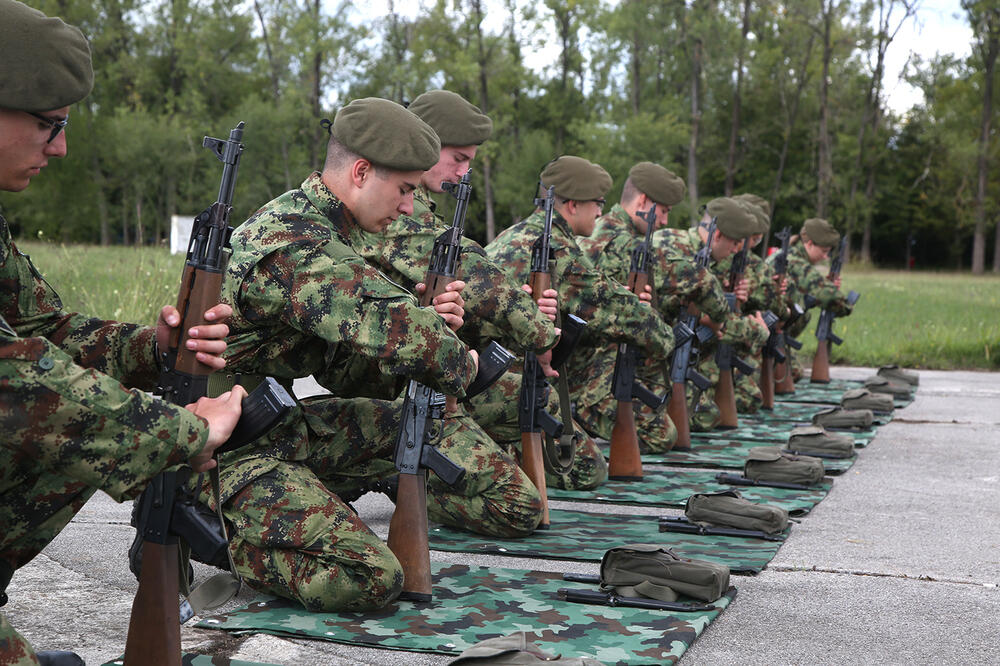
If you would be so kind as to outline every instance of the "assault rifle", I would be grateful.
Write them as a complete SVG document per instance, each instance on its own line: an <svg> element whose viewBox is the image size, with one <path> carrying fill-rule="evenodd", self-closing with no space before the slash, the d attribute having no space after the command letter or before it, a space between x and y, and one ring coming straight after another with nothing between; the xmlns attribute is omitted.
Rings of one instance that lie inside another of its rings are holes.
<svg viewBox="0 0 1000 666"><path fill-rule="evenodd" d="M687 414L696 410L702 393L711 387L711 381L693 369L692 357L697 353L689 345L679 358L675 348L674 359L671 369L672 392L668 412L675 425L682 420L686 424L688 445L690 448L690 435ZM704 246L697 251L695 258L695 264L698 268L707 270L711 263L711 248L717 225L716 217L712 219L707 229L707 239ZM708 326L698 323L697 317L689 307L687 314L690 327L694 328L699 345L705 344L716 337L714 331ZM678 405L678 393L681 401L687 398L683 383L690 378L695 387L689 409L684 405ZM679 436L674 448L684 450Z"/></svg>
<svg viewBox="0 0 1000 666"><path fill-rule="evenodd" d="M542 518L538 529L547 529L550 525L545 474L547 462L560 465L562 471L568 471L575 454L575 434L564 433L564 424L546 411L550 387L535 353L529 350L525 352L519 403L519 426L521 433L521 466L540 494L542 502ZM554 201L554 187L547 187L545 198L535 198L534 203L544 211L543 231L533 244L531 254L529 282L536 303L551 286L550 262L551 258L551 231ZM568 358L583 332L586 322L573 315L569 315L566 322L562 322L560 340L553 350L551 367L558 369ZM571 415L566 400L561 400L562 417L569 420L569 429L572 433ZM560 440L558 454L549 450L549 442ZM544 431L546 443L542 443Z"/></svg>
<svg viewBox="0 0 1000 666"><path fill-rule="evenodd" d="M639 445L633 409L633 400L638 399L652 409L659 409L666 399L650 391L635 379L636 371L639 364L639 352L634 345L619 343L612 380L612 394L617 402L616 418L611 435L609 461L609 478L615 480L641 480L643 476ZM647 224L645 239L632 250L627 286L637 296L643 293L648 284L651 259L651 238L656 218L656 203L647 212L638 214Z"/></svg>
<svg viewBox="0 0 1000 666"><path fill-rule="evenodd" d="M831 331L836 315L828 308L822 310L816 327L817 350L813 360L812 370L810 379L811 383L830 383L829 361L830 357L831 343L840 345L844 341ZM839 277L842 268L844 255L846 251L848 239L845 235L842 239L836 256L831 263L828 279L832 281ZM853 306L860 297L859 293L851 290L846 299L848 305Z"/></svg>
<svg viewBox="0 0 1000 666"><path fill-rule="evenodd" d="M719 378L715 394L715 402L719 409L720 417L719 429L732 429L738 426L733 369L735 368L744 374L752 373L754 368L736 356L730 344L720 342L717 347L715 360L719 371ZM740 306L735 294L736 285L742 280L746 268L749 249L749 239L745 239L741 250L733 256L729 278L730 292L725 295L732 313L740 313Z"/></svg>
<svg viewBox="0 0 1000 666"><path fill-rule="evenodd" d="M133 603L124 660L130 665L181 666L180 624L193 614L192 604L205 608L223 603L239 591L240 581L236 575L221 574L188 596L188 581L179 582L179 537L184 539L201 560L216 563L227 561L233 570L219 501L218 506L219 527L206 522L195 507L195 499L184 487L191 470L179 469L158 474L136 502L137 537L130 554L130 563L139 579L139 587ZM203 146L212 150L224 165L217 201L195 218L177 302L182 323L170 333L167 350L163 354L157 392L172 404L187 405L208 394L208 379L213 369L197 361L196 354L186 348L189 328L205 324L203 313L219 302L223 276L230 256L232 198L241 155L244 123L240 122L230 133L228 140L204 137ZM217 453L240 447L268 431L295 403L291 396L275 380L267 378L243 402L242 417L228 442ZM188 599L178 608L178 595L182 586ZM217 468L211 472L216 480Z"/></svg>
<svg viewBox="0 0 1000 666"><path fill-rule="evenodd" d="M433 420L440 420L451 406L445 395L411 379L404 398L399 433L397 437L394 462L399 473L396 504L389 528L388 545L402 566L404 578L400 599L425 602L433 598L429 555L426 498L426 470L430 469L448 485L454 485L464 477L466 471L439 451L430 440ZM447 284L454 280L458 271L467 205L471 192L468 171L458 183L444 182L441 187L457 199L452 226L436 238L424 282L426 288L420 299L421 306L430 306L437 295L445 292ZM467 399L486 389L510 367L514 357L497 343L492 342L480 357L477 375L466 391Z"/></svg>
<svg viewBox="0 0 1000 666"><path fill-rule="evenodd" d="M773 409L775 392L775 364L780 363L784 364L786 360L784 336L782 324L775 315L773 323L769 324L770 335L762 351L761 370L759 384L762 394L762 409ZM784 278L787 272L789 242L791 233L790 227L786 226L775 235L781 240L781 248L774 261L774 274L780 280Z"/></svg>

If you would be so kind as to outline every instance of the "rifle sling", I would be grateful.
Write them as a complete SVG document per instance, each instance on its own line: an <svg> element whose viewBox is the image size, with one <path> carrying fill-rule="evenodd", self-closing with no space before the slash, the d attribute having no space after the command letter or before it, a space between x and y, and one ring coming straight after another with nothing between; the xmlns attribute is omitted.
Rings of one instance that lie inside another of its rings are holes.
<svg viewBox="0 0 1000 666"><path fill-rule="evenodd" d="M564 373L560 373L556 386L559 397L559 408L561 419L563 423L563 433L560 437L558 444L546 433L544 438L543 457L546 469L551 473L558 475L568 474L573 466L578 438L575 428L569 394L568 381Z"/></svg>
<svg viewBox="0 0 1000 666"><path fill-rule="evenodd" d="M250 373L236 373L214 372L208 376L207 396L214 398L230 390L237 384L241 385L249 394L267 379L266 375ZM286 378L275 378L275 380L287 390L290 395L294 396L292 381Z"/></svg>

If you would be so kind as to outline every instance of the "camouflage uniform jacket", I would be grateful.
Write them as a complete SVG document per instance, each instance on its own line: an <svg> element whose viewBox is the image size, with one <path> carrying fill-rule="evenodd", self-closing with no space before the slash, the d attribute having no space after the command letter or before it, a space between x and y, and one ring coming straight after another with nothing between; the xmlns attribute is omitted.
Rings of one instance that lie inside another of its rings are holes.
<svg viewBox="0 0 1000 666"><path fill-rule="evenodd" d="M800 241L790 246L788 254L787 272L788 282L786 298L789 303L798 303L803 306L806 293L810 295L818 301L818 307L825 309L830 309L838 316L846 316L850 314L852 309L847 303L845 294L830 280L819 272L810 261L804 246ZM769 258L769 263L773 264L773 259Z"/></svg>
<svg viewBox="0 0 1000 666"><path fill-rule="evenodd" d="M488 259L482 247L473 240L463 237L458 278L467 282L462 294L465 304L465 322L459 333L460 337L477 347L482 337L494 337L517 349L541 352L554 345L557 339L552 323L537 307L531 297L511 281L501 269ZM391 278L412 291L416 283L424 280L436 238L451 227L435 214L435 204L426 188L419 186L414 193L414 210L412 216L399 216L383 233L360 232L361 244L356 247L359 254L382 270Z"/></svg>
<svg viewBox="0 0 1000 666"><path fill-rule="evenodd" d="M657 307L663 317L669 322L675 321L683 307L691 301L705 314L720 324L732 318L719 282L709 271L700 268L683 253L674 251L661 241L668 238L655 230L651 242L652 248L650 269ZM635 226L630 215L617 203L609 213L600 218L594 233L589 238L581 239L581 245L595 264L609 276L618 281L627 282L633 251L645 238Z"/></svg>
<svg viewBox="0 0 1000 666"><path fill-rule="evenodd" d="M0 215L0 313L13 330L0 333L0 421L3 425L0 494L19 484L24 474L36 474L41 467L67 480L102 489L117 500L138 494L161 469L183 462L204 448L208 433L205 421L184 409L152 397L141 390L124 388L123 384L151 390L158 372L154 357L155 328L101 320L63 311L60 298L13 242L6 222ZM13 526L3 521L9 537Z"/></svg>
<svg viewBox="0 0 1000 666"><path fill-rule="evenodd" d="M287 381L312 374L319 383L340 397L357 390L357 385L378 382L380 374L395 379L411 378L450 395L462 398L476 368L464 345L433 310L419 307L413 295L378 271L352 249L360 240L358 224L340 200L323 183L319 173L312 173L298 190L289 191L262 207L232 234L233 253L223 286L223 300L233 306L226 356L230 372L272 376ZM307 439L301 431L288 437L270 437L271 455L296 461L308 453ZM401 386L394 380L384 397L395 398Z"/></svg>
<svg viewBox="0 0 1000 666"><path fill-rule="evenodd" d="M707 271L713 279L703 278L710 283L714 283L710 296L700 300L691 299L707 315L714 321L723 321L725 325L721 342L728 344L744 344L750 347L758 347L766 341L767 330L754 324L746 317L738 316L730 311L722 289L722 282L727 262L716 262L713 258ZM654 246L667 248L666 254L674 261L689 262L692 270L699 270L695 264L695 257L703 244L697 226L686 230L672 229L664 229L654 233ZM703 305L708 302L714 310L704 310ZM719 311L720 306L725 308L725 314Z"/></svg>
<svg viewBox="0 0 1000 666"><path fill-rule="evenodd" d="M673 349L673 334L671 328L652 310L643 305L638 298L619 283L605 277L580 248L567 222L557 214L553 216L551 241L553 285L557 290L561 312L574 314L588 322L584 344L593 347L602 346L610 342L622 342L639 346L652 358L666 358ZM544 229L544 214L537 211L525 219L502 232L486 249L487 255L498 264L506 267L517 283L528 283L532 246Z"/></svg>

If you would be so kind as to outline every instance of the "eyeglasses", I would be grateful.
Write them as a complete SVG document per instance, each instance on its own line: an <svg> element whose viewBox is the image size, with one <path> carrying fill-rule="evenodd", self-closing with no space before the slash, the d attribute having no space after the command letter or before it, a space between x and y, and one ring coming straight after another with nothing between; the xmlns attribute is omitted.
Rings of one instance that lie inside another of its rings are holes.
<svg viewBox="0 0 1000 666"><path fill-rule="evenodd" d="M605 207L606 203L606 199L602 198L596 198L598 199L594 199L588 200L595 203L602 209Z"/></svg>
<svg viewBox="0 0 1000 666"><path fill-rule="evenodd" d="M51 143L64 129L68 124L69 120L68 117L61 120L55 120L33 112L26 111L24 112L37 119L41 122L47 125L50 129L50 133L46 143Z"/></svg>

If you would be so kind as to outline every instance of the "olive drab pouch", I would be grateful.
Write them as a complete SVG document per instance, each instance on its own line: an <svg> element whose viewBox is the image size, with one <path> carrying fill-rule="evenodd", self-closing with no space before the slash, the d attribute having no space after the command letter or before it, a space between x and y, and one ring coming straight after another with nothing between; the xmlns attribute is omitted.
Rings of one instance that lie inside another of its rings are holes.
<svg viewBox="0 0 1000 666"><path fill-rule="evenodd" d="M612 592L627 597L647 597L663 601L676 601L680 594L711 603L718 599L728 590L730 573L728 566L717 563L683 558L664 546L652 544L629 544L609 549L602 558L600 574L601 584L600 589L604 592Z"/></svg>
<svg viewBox="0 0 1000 666"><path fill-rule="evenodd" d="M562 666L602 666L603 662L587 657L563 658L559 655L554 655L544 651L528 640L525 632L520 631L506 636L499 636L481 641L469 647L454 660L449 662L449 666L527 666L556 663Z"/></svg>
<svg viewBox="0 0 1000 666"><path fill-rule="evenodd" d="M805 485L813 485L822 481L825 471L822 462L817 458L792 454L781 451L778 447L754 447L750 449L747 460L744 466L744 476L755 481L790 483Z"/></svg>
<svg viewBox="0 0 1000 666"><path fill-rule="evenodd" d="M895 364L881 366L877 372L877 376L882 376L894 381L901 383L905 383L915 387L919 385L919 374L914 371L904 369Z"/></svg>
<svg viewBox="0 0 1000 666"><path fill-rule="evenodd" d="M788 525L788 512L783 508L771 505L754 503L746 499L736 490L727 490L714 493L697 493L687 499L685 514L689 521L700 525L734 527L739 529L756 530L771 534L781 533Z"/></svg>
<svg viewBox="0 0 1000 666"><path fill-rule="evenodd" d="M873 412L881 412L885 413L892 412L894 408L893 396L884 393L876 394L865 388L847 390L843 395L841 401L841 406L847 409L867 409Z"/></svg>
<svg viewBox="0 0 1000 666"><path fill-rule="evenodd" d="M835 458L848 458L855 455L853 437L829 432L819 426L804 426L794 428L790 434L785 450L789 452L802 455Z"/></svg>
<svg viewBox="0 0 1000 666"><path fill-rule="evenodd" d="M833 407L817 412L812 419L812 424L827 428L842 429L847 428L866 429L871 427L874 422L874 415L871 409L845 409L841 407Z"/></svg>
<svg viewBox="0 0 1000 666"><path fill-rule="evenodd" d="M865 388L876 394L887 394L894 397L905 398L910 398L912 395L912 386L909 384L893 380L886 377L876 375L868 378L864 382L864 388Z"/></svg>

